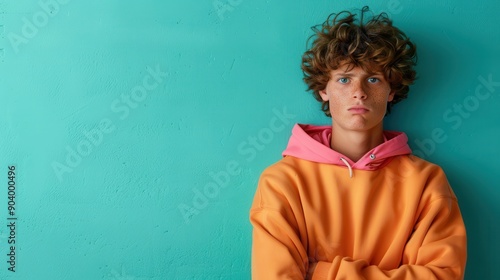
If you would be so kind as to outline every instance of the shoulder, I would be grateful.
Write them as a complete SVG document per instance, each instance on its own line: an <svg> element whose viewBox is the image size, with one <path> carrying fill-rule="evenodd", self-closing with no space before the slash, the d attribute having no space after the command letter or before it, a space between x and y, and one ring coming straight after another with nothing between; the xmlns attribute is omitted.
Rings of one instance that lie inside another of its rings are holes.
<svg viewBox="0 0 500 280"><path fill-rule="evenodd" d="M276 175L289 172L293 172L300 168L300 163L302 160L293 156L285 156L278 161L265 168L261 175L261 177L265 176Z"/></svg>
<svg viewBox="0 0 500 280"><path fill-rule="evenodd" d="M324 164L302 159L292 156L286 156L264 169L260 176L260 181L269 180L274 181L278 181L284 183L288 182L288 183L300 181L306 177L310 177L310 175L316 173L312 170L318 169L319 166L329 164Z"/></svg>
<svg viewBox="0 0 500 280"><path fill-rule="evenodd" d="M293 178L295 178L300 170L299 163L300 159L295 158L291 156L286 156L273 164L264 169L260 176L259 181L259 185L272 183L279 185L283 185L283 183L293 181Z"/></svg>
<svg viewBox="0 0 500 280"><path fill-rule="evenodd" d="M414 155L406 155L404 156L400 156L397 163L398 173L405 178L408 184L413 185L417 185L422 188L422 196L430 201L441 198L446 198L457 199L450 185L446 175L442 167L436 164L421 158Z"/></svg>
<svg viewBox="0 0 500 280"><path fill-rule="evenodd" d="M428 161L412 154L401 156L397 157L400 159L400 164L415 171L417 171L421 173L429 174L440 173L444 174L444 172L442 168L438 165L434 163Z"/></svg>
<svg viewBox="0 0 500 280"><path fill-rule="evenodd" d="M257 189L258 194L263 197L281 197L282 199L295 200L299 198L300 196L301 175L303 172L303 167L302 167L304 160L299 159L292 156L286 156L273 164L264 169L264 170L260 176Z"/></svg>

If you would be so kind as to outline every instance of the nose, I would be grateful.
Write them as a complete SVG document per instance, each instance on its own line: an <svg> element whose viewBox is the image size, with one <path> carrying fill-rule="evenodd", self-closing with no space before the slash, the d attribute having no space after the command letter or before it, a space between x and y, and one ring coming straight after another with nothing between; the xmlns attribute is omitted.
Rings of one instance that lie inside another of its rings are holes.
<svg viewBox="0 0 500 280"><path fill-rule="evenodd" d="M360 81L358 81L353 83L353 92L352 97L356 99L363 99L363 100L367 98L366 89L365 85Z"/></svg>

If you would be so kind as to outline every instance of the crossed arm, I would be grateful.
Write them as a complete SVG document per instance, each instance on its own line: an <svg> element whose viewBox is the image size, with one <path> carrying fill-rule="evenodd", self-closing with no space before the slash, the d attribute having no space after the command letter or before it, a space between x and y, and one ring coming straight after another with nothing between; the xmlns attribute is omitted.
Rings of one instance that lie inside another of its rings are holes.
<svg viewBox="0 0 500 280"><path fill-rule="evenodd" d="M254 226L253 236L252 269L253 279L259 280L272 279L310 279L314 280L353 279L374 279L378 280L387 279L434 279L438 280L451 279L463 279L466 257L466 243L465 230L456 201L443 198L442 201L434 201L425 212L425 216L419 221L405 247L400 266L387 270L382 269L376 265L370 265L366 260L356 260L346 256L337 256L330 262L313 260L309 257L299 235L287 230L293 228L278 211L266 209L254 209L251 213L251 220Z"/></svg>
<svg viewBox="0 0 500 280"><path fill-rule="evenodd" d="M307 230L302 217L296 217L301 211L286 203L288 194L276 193L261 195L258 189L250 214L250 220L253 226L252 263L252 280L267 280L285 279L302 280L307 279L322 280L347 279L351 280L372 279L378 280L389 279L405 280L418 279L440 280L449 279L463 279L466 260L466 235L465 228L456 199L453 195L442 195L434 197L425 203L418 213L413 228L409 229L409 235L404 244L398 244L402 248L394 267L383 267L362 259L357 259L344 255L339 255L328 258L316 259L308 253L308 241L312 234ZM277 190L271 187L271 192Z"/></svg>

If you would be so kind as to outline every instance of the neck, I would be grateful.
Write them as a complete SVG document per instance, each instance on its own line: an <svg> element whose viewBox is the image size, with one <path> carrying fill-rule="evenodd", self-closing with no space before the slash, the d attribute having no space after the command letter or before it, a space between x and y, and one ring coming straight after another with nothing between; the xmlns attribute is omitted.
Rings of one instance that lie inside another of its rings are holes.
<svg viewBox="0 0 500 280"><path fill-rule="evenodd" d="M332 127L331 148L336 151L346 156L353 161L356 162L364 155L370 150L384 142L383 131L382 126L376 127L369 131L345 131L341 128L334 125Z"/></svg>

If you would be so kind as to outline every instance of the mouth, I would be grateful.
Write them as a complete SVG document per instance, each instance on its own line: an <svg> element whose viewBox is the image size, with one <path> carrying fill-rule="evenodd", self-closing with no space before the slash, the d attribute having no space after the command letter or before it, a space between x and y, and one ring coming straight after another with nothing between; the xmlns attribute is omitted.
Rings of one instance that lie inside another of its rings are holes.
<svg viewBox="0 0 500 280"><path fill-rule="evenodd" d="M367 108L363 106L353 106L348 109L349 112L356 114L363 114L368 112L369 111L368 108Z"/></svg>

